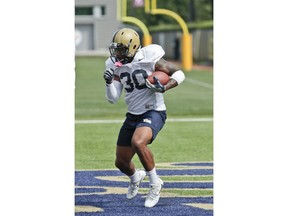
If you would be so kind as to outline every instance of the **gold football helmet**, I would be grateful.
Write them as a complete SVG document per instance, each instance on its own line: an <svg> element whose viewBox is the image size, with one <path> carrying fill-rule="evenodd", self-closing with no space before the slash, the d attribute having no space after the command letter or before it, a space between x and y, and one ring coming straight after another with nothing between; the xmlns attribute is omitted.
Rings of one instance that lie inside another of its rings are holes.
<svg viewBox="0 0 288 216"><path fill-rule="evenodd" d="M137 32L132 29L128 28L123 28L119 30L114 34L114 35L111 43L109 47L109 49L112 61L115 63L115 60L120 62L123 64L130 63L133 59L137 51L140 47L140 38Z"/></svg>

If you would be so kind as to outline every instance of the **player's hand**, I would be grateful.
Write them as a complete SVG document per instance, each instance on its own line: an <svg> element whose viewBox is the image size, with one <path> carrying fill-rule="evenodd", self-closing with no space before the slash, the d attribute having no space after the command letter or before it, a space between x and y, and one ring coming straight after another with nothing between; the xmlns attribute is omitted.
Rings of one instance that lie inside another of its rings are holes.
<svg viewBox="0 0 288 216"><path fill-rule="evenodd" d="M114 76L114 71L111 67L110 69L105 70L103 76L104 79L107 84L111 84L113 80Z"/></svg>
<svg viewBox="0 0 288 216"><path fill-rule="evenodd" d="M160 83L159 79L155 76L153 77L155 84L152 84L147 78L146 81L146 85L147 87L155 92L159 92L164 93L165 91L165 86Z"/></svg>

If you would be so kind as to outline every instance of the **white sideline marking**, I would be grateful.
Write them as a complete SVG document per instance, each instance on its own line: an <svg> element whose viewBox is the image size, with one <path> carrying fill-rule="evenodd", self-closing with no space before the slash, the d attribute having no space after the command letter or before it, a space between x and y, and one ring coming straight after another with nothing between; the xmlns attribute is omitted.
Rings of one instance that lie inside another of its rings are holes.
<svg viewBox="0 0 288 216"><path fill-rule="evenodd" d="M95 124L110 123L123 123L124 120L75 120L75 124Z"/></svg>
<svg viewBox="0 0 288 216"><path fill-rule="evenodd" d="M122 123L124 122L124 118L123 120L100 120L94 119L96 120L75 120L75 124L102 124L109 123L107 124L116 123ZM167 122L212 122L213 120L213 118L170 118L172 119L167 119Z"/></svg>
<svg viewBox="0 0 288 216"><path fill-rule="evenodd" d="M172 119L167 119L167 122L212 122L213 120L213 118L170 118Z"/></svg>
<svg viewBox="0 0 288 216"><path fill-rule="evenodd" d="M207 83L192 79L186 78L185 77L185 81L190 82L188 83L196 84L196 85L204 87L209 89L213 89L213 85L211 85Z"/></svg>

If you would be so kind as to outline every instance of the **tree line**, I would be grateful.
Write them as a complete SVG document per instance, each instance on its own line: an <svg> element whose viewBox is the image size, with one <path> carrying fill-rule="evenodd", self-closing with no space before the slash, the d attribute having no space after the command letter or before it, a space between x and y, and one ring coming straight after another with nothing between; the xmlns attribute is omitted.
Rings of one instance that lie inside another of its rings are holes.
<svg viewBox="0 0 288 216"><path fill-rule="evenodd" d="M157 0L157 8L167 9L172 11L176 13L181 16L184 21L189 24L193 23L209 21L213 21L213 0ZM150 26L156 26L164 24L175 24L176 21L172 18L168 16L162 15L154 15L152 16L144 12L144 8L133 7L133 0L128 0L127 15L135 17L141 20L145 25Z"/></svg>

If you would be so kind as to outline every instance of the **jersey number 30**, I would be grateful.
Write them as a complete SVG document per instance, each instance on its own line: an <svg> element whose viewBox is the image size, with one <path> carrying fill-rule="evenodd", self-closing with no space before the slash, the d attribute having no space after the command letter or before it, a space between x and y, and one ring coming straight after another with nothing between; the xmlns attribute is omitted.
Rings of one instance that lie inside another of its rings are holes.
<svg viewBox="0 0 288 216"><path fill-rule="evenodd" d="M147 72L144 70L140 69L132 72L132 74L131 74L127 72L121 73L120 76L121 82L122 80L125 82L124 87L127 92L131 92L135 89L134 88L141 90L140 89L148 88L147 87L145 83L145 80L148 76Z"/></svg>

